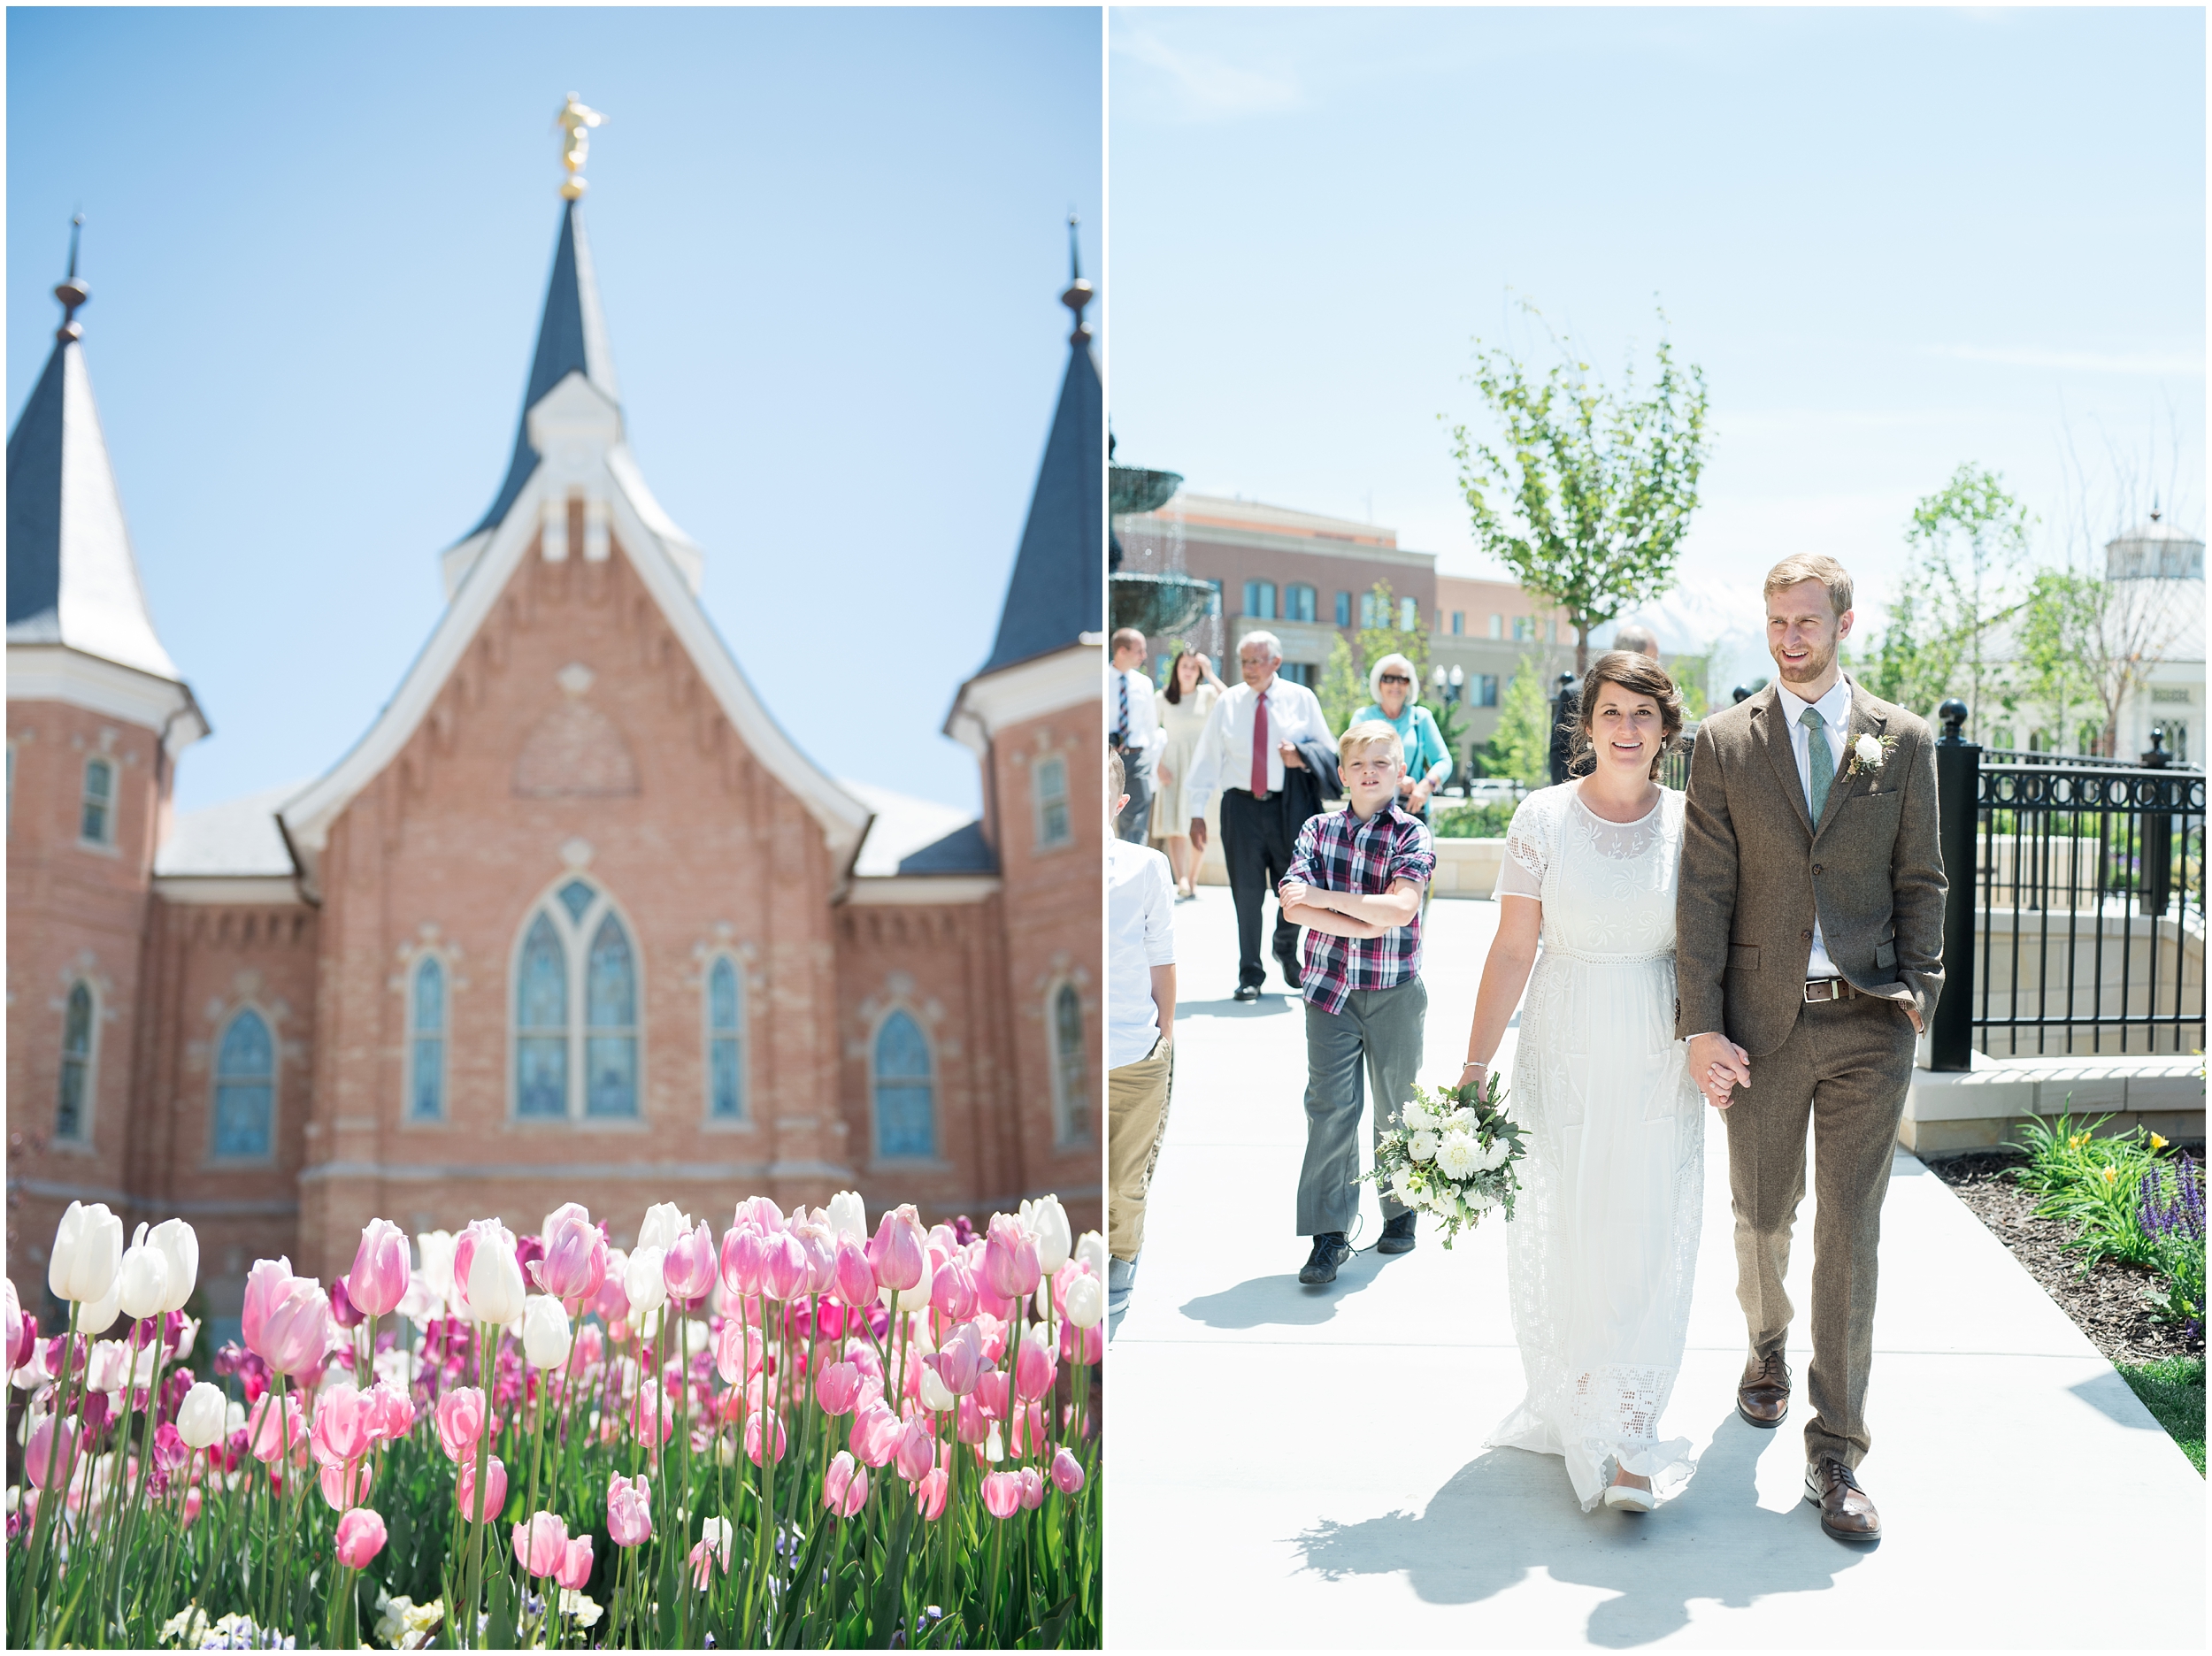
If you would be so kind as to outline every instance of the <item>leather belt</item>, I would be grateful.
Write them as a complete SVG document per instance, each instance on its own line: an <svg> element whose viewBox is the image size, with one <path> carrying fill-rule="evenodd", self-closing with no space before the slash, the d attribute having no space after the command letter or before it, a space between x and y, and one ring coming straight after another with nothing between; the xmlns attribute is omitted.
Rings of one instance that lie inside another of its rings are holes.
<svg viewBox="0 0 2212 1656"><path fill-rule="evenodd" d="M1802 999L1806 1003L1821 1003L1861 995L1863 992L1859 991L1845 978L1836 977L1807 980L1803 985Z"/></svg>

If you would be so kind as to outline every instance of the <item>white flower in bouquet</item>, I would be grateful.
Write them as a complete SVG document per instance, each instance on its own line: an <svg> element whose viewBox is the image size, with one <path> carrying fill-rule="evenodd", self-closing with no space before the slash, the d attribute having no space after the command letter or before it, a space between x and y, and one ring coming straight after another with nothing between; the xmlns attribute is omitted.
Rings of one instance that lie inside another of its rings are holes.
<svg viewBox="0 0 2212 1656"><path fill-rule="evenodd" d="M1464 1180L1477 1171L1479 1166L1480 1150L1475 1139L1466 1131L1455 1129L1446 1133L1436 1151L1436 1164L1447 1177L1455 1182Z"/></svg>
<svg viewBox="0 0 2212 1656"><path fill-rule="evenodd" d="M1439 1145L1439 1135L1433 1131L1424 1129L1411 1133L1408 1141L1408 1152L1416 1162L1425 1162L1432 1161L1436 1155Z"/></svg>
<svg viewBox="0 0 2212 1656"><path fill-rule="evenodd" d="M1446 1130L1471 1134L1476 1131L1477 1123L1476 1113L1471 1108L1463 1106L1453 1110L1445 1119L1443 1124Z"/></svg>
<svg viewBox="0 0 2212 1656"><path fill-rule="evenodd" d="M1392 1175L1391 1194L1400 1201L1410 1205L1414 1200L1414 1191L1410 1177L1407 1170L1400 1169Z"/></svg>
<svg viewBox="0 0 2212 1656"><path fill-rule="evenodd" d="M1465 1193L1464 1203L1471 1214L1479 1214L1488 1211L1500 1206L1499 1198L1486 1190L1477 1187Z"/></svg>
<svg viewBox="0 0 2212 1656"><path fill-rule="evenodd" d="M1483 1171L1492 1170L1501 1166L1510 1155L1512 1149L1511 1140L1501 1135L1482 1148L1480 1166Z"/></svg>
<svg viewBox="0 0 2212 1656"><path fill-rule="evenodd" d="M1400 1116L1401 1125L1408 1131L1416 1133L1433 1130L1439 1124L1435 1116L1418 1101L1406 1103L1402 1108Z"/></svg>

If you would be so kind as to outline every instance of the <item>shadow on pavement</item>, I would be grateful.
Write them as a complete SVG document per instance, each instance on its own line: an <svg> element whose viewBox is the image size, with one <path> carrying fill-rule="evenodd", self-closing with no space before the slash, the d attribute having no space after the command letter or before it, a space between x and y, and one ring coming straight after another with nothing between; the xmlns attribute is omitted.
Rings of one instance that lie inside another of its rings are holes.
<svg viewBox="0 0 2212 1656"><path fill-rule="evenodd" d="M1256 1001L1240 1002L1227 997L1211 1000L1179 1002L1175 1009L1178 1021L1197 1017L1217 1017L1237 1019L1279 1016L1302 1006L1302 1000L1299 996L1266 989Z"/></svg>
<svg viewBox="0 0 2212 1656"><path fill-rule="evenodd" d="M1239 1331L1265 1326L1315 1327L1331 1321L1340 1300L1369 1286L1385 1264L1380 1255L1371 1252L1357 1253L1340 1268L1334 1284L1312 1288L1298 1283L1297 1274L1310 1244L1308 1238L1287 1238L1284 1270L1242 1283L1219 1292L1192 1299L1180 1307L1181 1315L1216 1329Z"/></svg>
<svg viewBox="0 0 2212 1656"><path fill-rule="evenodd" d="M1756 1505L1755 1463L1774 1438L1743 1423L1732 1409L1720 1425L1686 1491L1653 1514L1633 1515L1602 1508L1582 1514L1558 1459L1513 1449L1489 1449L1449 1478L1418 1517L1401 1512L1353 1524L1325 1523L1294 1540L1307 1568L1326 1577L1403 1572L1424 1601L1470 1605L1492 1598L1540 1568L1554 1580L1596 1587L1617 1595L1594 1609L1585 1636L1592 1644L1621 1649L1657 1641L1686 1627L1691 1600L1708 1599L1740 1608L1770 1595L1823 1591L1870 1550L1829 1540L1809 1503L1777 1514Z"/></svg>
<svg viewBox="0 0 2212 1656"><path fill-rule="evenodd" d="M2068 1389L2070 1392L2122 1426L2132 1429L2156 1431L2164 1430L2116 1370L2108 1367L2101 1372Z"/></svg>

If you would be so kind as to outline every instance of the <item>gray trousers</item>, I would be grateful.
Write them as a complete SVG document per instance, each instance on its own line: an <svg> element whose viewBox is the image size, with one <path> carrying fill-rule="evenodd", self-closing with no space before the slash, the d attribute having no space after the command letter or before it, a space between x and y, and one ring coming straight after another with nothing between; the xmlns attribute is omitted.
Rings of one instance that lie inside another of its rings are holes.
<svg viewBox="0 0 2212 1656"><path fill-rule="evenodd" d="M1785 1289L1794 1217L1804 1195L1808 1122L1814 1144L1816 1197L1811 1317L1813 1354L1806 1390L1813 1412L1804 1431L1809 1460L1829 1454L1855 1468L1871 1445L1863 1411L1870 1367L1881 1208L1886 1194L1897 1133L1913 1070L1916 1037L1905 1012L1887 1000L1855 998L1805 1005L1782 1047L1751 1060L1752 1086L1736 1089L1725 1116L1740 1301L1753 1354L1764 1355L1783 1346L1794 1312Z"/></svg>
<svg viewBox="0 0 2212 1656"><path fill-rule="evenodd" d="M1151 755L1139 755L1134 750L1124 750L1125 788L1129 799L1116 824L1116 838L1141 846L1148 844L1154 789Z"/></svg>
<svg viewBox="0 0 2212 1656"><path fill-rule="evenodd" d="M1352 990L1340 1013L1332 1015L1308 1002L1305 1008L1309 1077L1305 1096L1307 1144L1297 1194L1297 1231L1307 1236L1349 1230L1357 1214L1359 1165L1357 1131L1363 1104L1363 1078L1371 1081L1376 1106L1371 1123L1371 1141L1386 1130L1409 1096L1423 1054L1426 987L1417 977L1386 990ZM1380 1203L1386 1220L1410 1211L1385 1193Z"/></svg>

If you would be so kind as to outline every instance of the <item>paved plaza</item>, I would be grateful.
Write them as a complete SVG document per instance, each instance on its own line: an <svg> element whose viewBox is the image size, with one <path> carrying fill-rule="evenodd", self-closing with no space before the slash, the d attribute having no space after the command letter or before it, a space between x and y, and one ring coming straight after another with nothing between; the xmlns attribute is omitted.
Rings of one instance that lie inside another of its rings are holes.
<svg viewBox="0 0 2212 1656"><path fill-rule="evenodd" d="M1108 1635L1115 1647L1248 1646L2202 1647L2205 1483L2092 1345L1940 1181L1901 1151L1886 1209L1867 1482L1888 1532L1874 1548L1828 1540L1802 1495L1802 1370L1810 1353L1792 1344L1799 1411L1776 1432L1754 1430L1732 1409L1744 1346L1729 1236L1725 1141L1716 1122L1709 1134L1706 1215L1688 1350L1663 1434L1690 1437L1701 1464L1685 1495L1650 1516L1578 1510L1559 1460L1481 1444L1522 1392L1507 1305L1502 1225L1492 1220L1447 1253L1428 1232L1410 1256L1360 1253L1327 1290L1296 1284L1308 1244L1294 1231L1294 1197L1302 1145L1303 1010L1272 976L1259 1003L1236 1004L1233 916L1226 890L1210 886L1177 909L1182 995L1173 1113L1155 1183L1137 1295L1110 1347ZM1448 1082L1458 1069L1495 905L1439 900L1429 908L1427 1078ZM1809 1299L1811 1198L1801 1214L1789 1290L1801 1314ZM1371 1188L1356 1245L1371 1246L1381 1230Z"/></svg>

